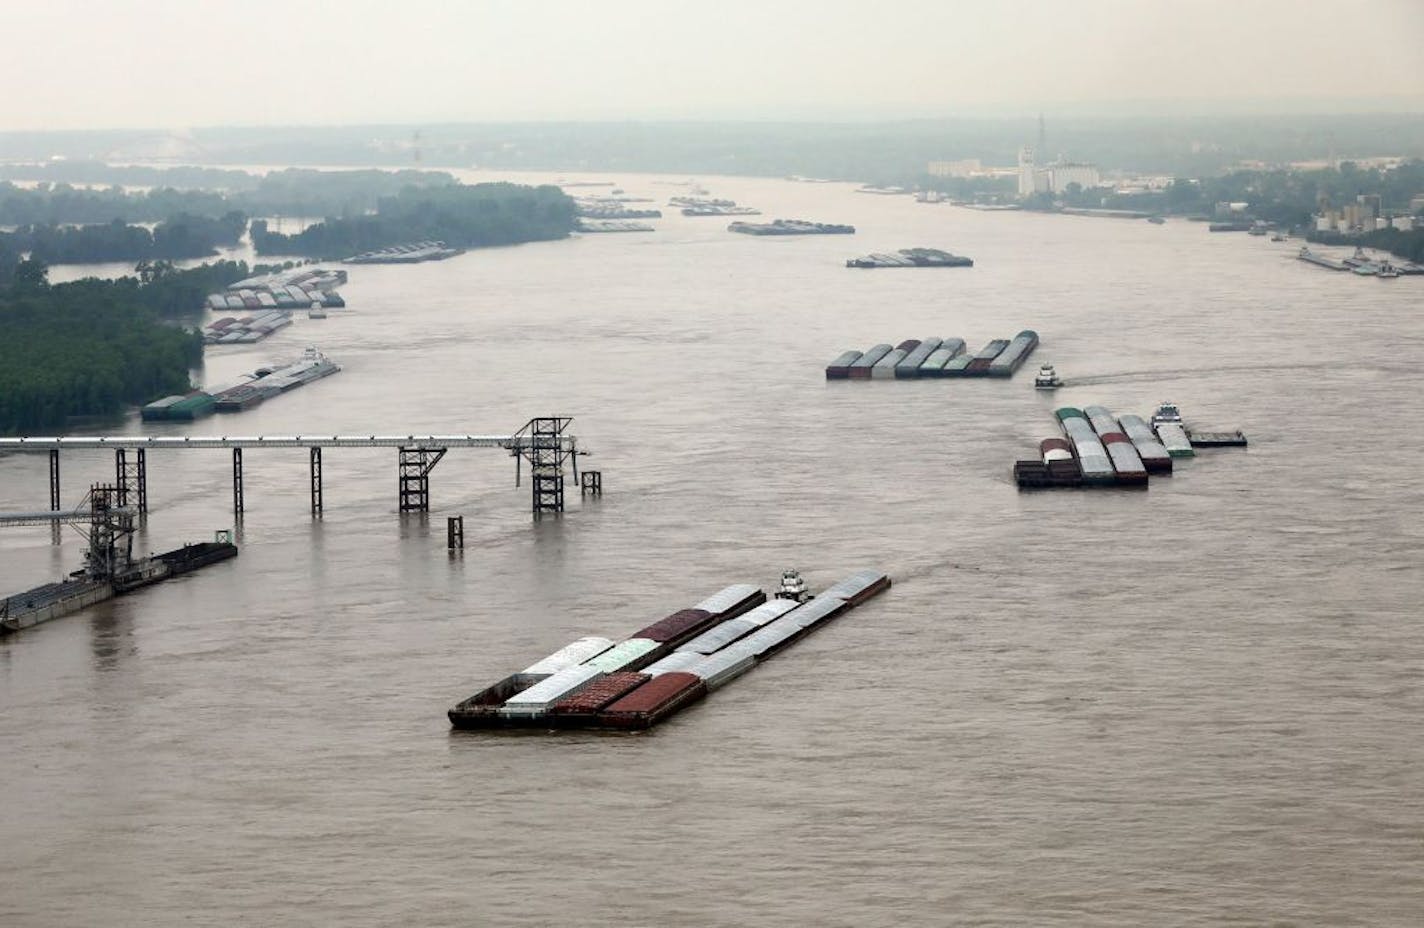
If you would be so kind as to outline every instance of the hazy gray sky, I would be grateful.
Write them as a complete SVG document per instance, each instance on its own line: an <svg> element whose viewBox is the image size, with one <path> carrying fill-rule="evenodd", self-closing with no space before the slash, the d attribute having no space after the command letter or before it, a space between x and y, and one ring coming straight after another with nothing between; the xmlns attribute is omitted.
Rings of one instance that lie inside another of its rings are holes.
<svg viewBox="0 0 1424 928"><path fill-rule="evenodd" d="M379 0L82 0L5 0L0 9L1 130L377 122L413 123L539 119L929 116L1106 104L1118 101L1189 101L1234 108L1263 99L1357 100L1375 93L1424 101L1424 0L886 0Z"/></svg>

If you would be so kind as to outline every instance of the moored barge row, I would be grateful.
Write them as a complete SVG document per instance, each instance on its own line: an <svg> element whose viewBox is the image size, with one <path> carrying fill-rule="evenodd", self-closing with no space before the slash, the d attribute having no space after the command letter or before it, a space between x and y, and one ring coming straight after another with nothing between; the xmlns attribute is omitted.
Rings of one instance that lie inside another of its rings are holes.
<svg viewBox="0 0 1424 928"><path fill-rule="evenodd" d="M1025 362L1039 344L1037 332L1025 329L1012 339L995 339L972 354L966 353L966 343L960 338L943 338L909 339L893 347L888 344L877 345L863 353L851 350L842 353L825 368L826 379L904 379L966 377L1011 377Z"/></svg>
<svg viewBox="0 0 1424 928"><path fill-rule="evenodd" d="M890 586L890 577L881 571L864 568L828 588L805 603L784 599L769 600L761 589L744 583L730 586L693 607L675 612L617 643L602 637L584 637L465 699L446 713L456 729L537 729L547 731L574 729L635 730L647 729L737 678L827 621L869 600Z"/></svg>

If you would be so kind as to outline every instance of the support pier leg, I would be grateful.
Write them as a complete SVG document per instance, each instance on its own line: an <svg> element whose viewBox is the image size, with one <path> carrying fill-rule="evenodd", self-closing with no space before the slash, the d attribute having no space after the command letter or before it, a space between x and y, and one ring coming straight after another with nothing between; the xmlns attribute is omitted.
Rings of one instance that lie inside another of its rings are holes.
<svg viewBox="0 0 1424 928"><path fill-rule="evenodd" d="M232 448L233 459L233 505L235 518L241 519L244 510L243 477L242 448L236 447Z"/></svg>
<svg viewBox="0 0 1424 928"><path fill-rule="evenodd" d="M51 511L58 511L61 507L60 462L59 448L49 450L49 465L50 507ZM51 527L52 544L57 545L61 543L61 527L59 522L54 522Z"/></svg>
<svg viewBox="0 0 1424 928"><path fill-rule="evenodd" d="M129 457L128 449L118 448L115 451L115 486L117 490L117 506L129 506L131 498L139 515L147 515L148 505L146 486L146 450L142 448L133 449L133 458Z"/></svg>
<svg viewBox="0 0 1424 928"><path fill-rule="evenodd" d="M313 516L320 516L323 512L322 454L322 448L317 446L310 449L310 477L311 499L311 511Z"/></svg>
<svg viewBox="0 0 1424 928"><path fill-rule="evenodd" d="M126 450L118 447L115 451L115 485L117 492L116 506L123 507L128 505L128 482L129 471L126 458Z"/></svg>
<svg viewBox="0 0 1424 928"><path fill-rule="evenodd" d="M568 453L561 438L562 430L567 421L554 417L531 419L530 428L529 453L532 479L531 508L535 517L548 513L561 513L565 511L563 465Z"/></svg>
<svg viewBox="0 0 1424 928"><path fill-rule="evenodd" d="M447 452L446 448L400 447L398 457L398 507L400 512L427 512L429 508L429 473Z"/></svg>
<svg viewBox="0 0 1424 928"><path fill-rule="evenodd" d="M136 450L135 475L136 479L137 503L138 512L142 515L148 514L148 501L146 485L146 449L140 448Z"/></svg>
<svg viewBox="0 0 1424 928"><path fill-rule="evenodd" d="M463 516L452 516L447 518L447 546L449 550L463 550L464 546L463 525Z"/></svg>

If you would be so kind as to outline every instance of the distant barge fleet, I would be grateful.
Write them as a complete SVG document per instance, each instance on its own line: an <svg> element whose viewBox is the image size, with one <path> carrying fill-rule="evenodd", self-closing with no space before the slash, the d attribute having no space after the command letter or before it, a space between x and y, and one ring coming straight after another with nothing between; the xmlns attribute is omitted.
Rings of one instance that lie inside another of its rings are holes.
<svg viewBox="0 0 1424 928"><path fill-rule="evenodd" d="M839 615L867 601L891 586L890 577L877 570L860 570L806 602L805 594L768 600L762 589L744 583L730 586L690 608L675 612L618 643L602 637L584 637L468 698L447 711L451 724L458 729L587 729L636 730L649 728L716 690Z"/></svg>
<svg viewBox="0 0 1424 928"><path fill-rule="evenodd" d="M973 354L967 353L964 340L959 338L930 338L923 340L909 339L895 346L883 342L863 352L852 350L844 352L824 369L827 380L906 379L961 377L1012 377L1038 345L1037 332L1025 329L1012 339L995 339Z"/></svg>

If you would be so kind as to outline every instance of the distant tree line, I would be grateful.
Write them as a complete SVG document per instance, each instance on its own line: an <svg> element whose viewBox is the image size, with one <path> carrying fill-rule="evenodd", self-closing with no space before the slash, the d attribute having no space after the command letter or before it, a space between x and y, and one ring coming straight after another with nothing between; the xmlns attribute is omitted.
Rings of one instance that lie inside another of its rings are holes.
<svg viewBox="0 0 1424 928"><path fill-rule="evenodd" d="M25 253L46 265L124 261L169 260L204 257L216 254L218 246L236 246L246 228L247 217L239 212L230 212L222 216L213 218L181 214L159 223L152 229L115 219L104 224L71 226L39 225L23 226L13 232L0 232L0 239L11 251Z"/></svg>
<svg viewBox="0 0 1424 928"><path fill-rule="evenodd" d="M94 278L50 286L44 263L33 259L22 260L0 240L0 433L32 433L62 429L69 417L115 415L126 406L190 389L189 370L202 362L203 345L199 332L167 322L201 305L201 295L249 275L244 262L223 262L180 271L165 263L141 264L138 276L107 280Z"/></svg>
<svg viewBox="0 0 1424 928"><path fill-rule="evenodd" d="M158 222L180 214L216 217L233 210L228 198L219 192L190 190L180 191L167 186L147 191L127 192L121 187L102 189L78 188L63 184L22 188L8 182L0 182L0 225L16 226L107 223L116 219L131 223Z"/></svg>
<svg viewBox="0 0 1424 928"><path fill-rule="evenodd" d="M30 173L51 177L58 175L79 182L98 176L105 184L161 182L149 190L126 191L121 185L92 190L46 179L35 187L23 188L7 181L0 182L0 225L100 224L119 219L129 223L162 221L179 214L217 218L236 211L251 216L359 216L375 209L383 197L394 196L407 187L449 186L457 182L446 172L406 170L393 171L371 170L327 171L295 168L256 175L245 172L184 168L146 168L61 162L31 167ZM172 185L200 181L200 189L178 189ZM20 165L0 166L0 176L19 171Z"/></svg>
<svg viewBox="0 0 1424 928"><path fill-rule="evenodd" d="M424 240L442 240L454 247L480 247L563 238L572 230L575 218L574 201L555 186L532 187L506 183L407 188L395 196L382 198L374 214L343 218L330 218L291 236L272 232L262 220L252 222L252 241L259 254L303 255L334 259L393 245Z"/></svg>

